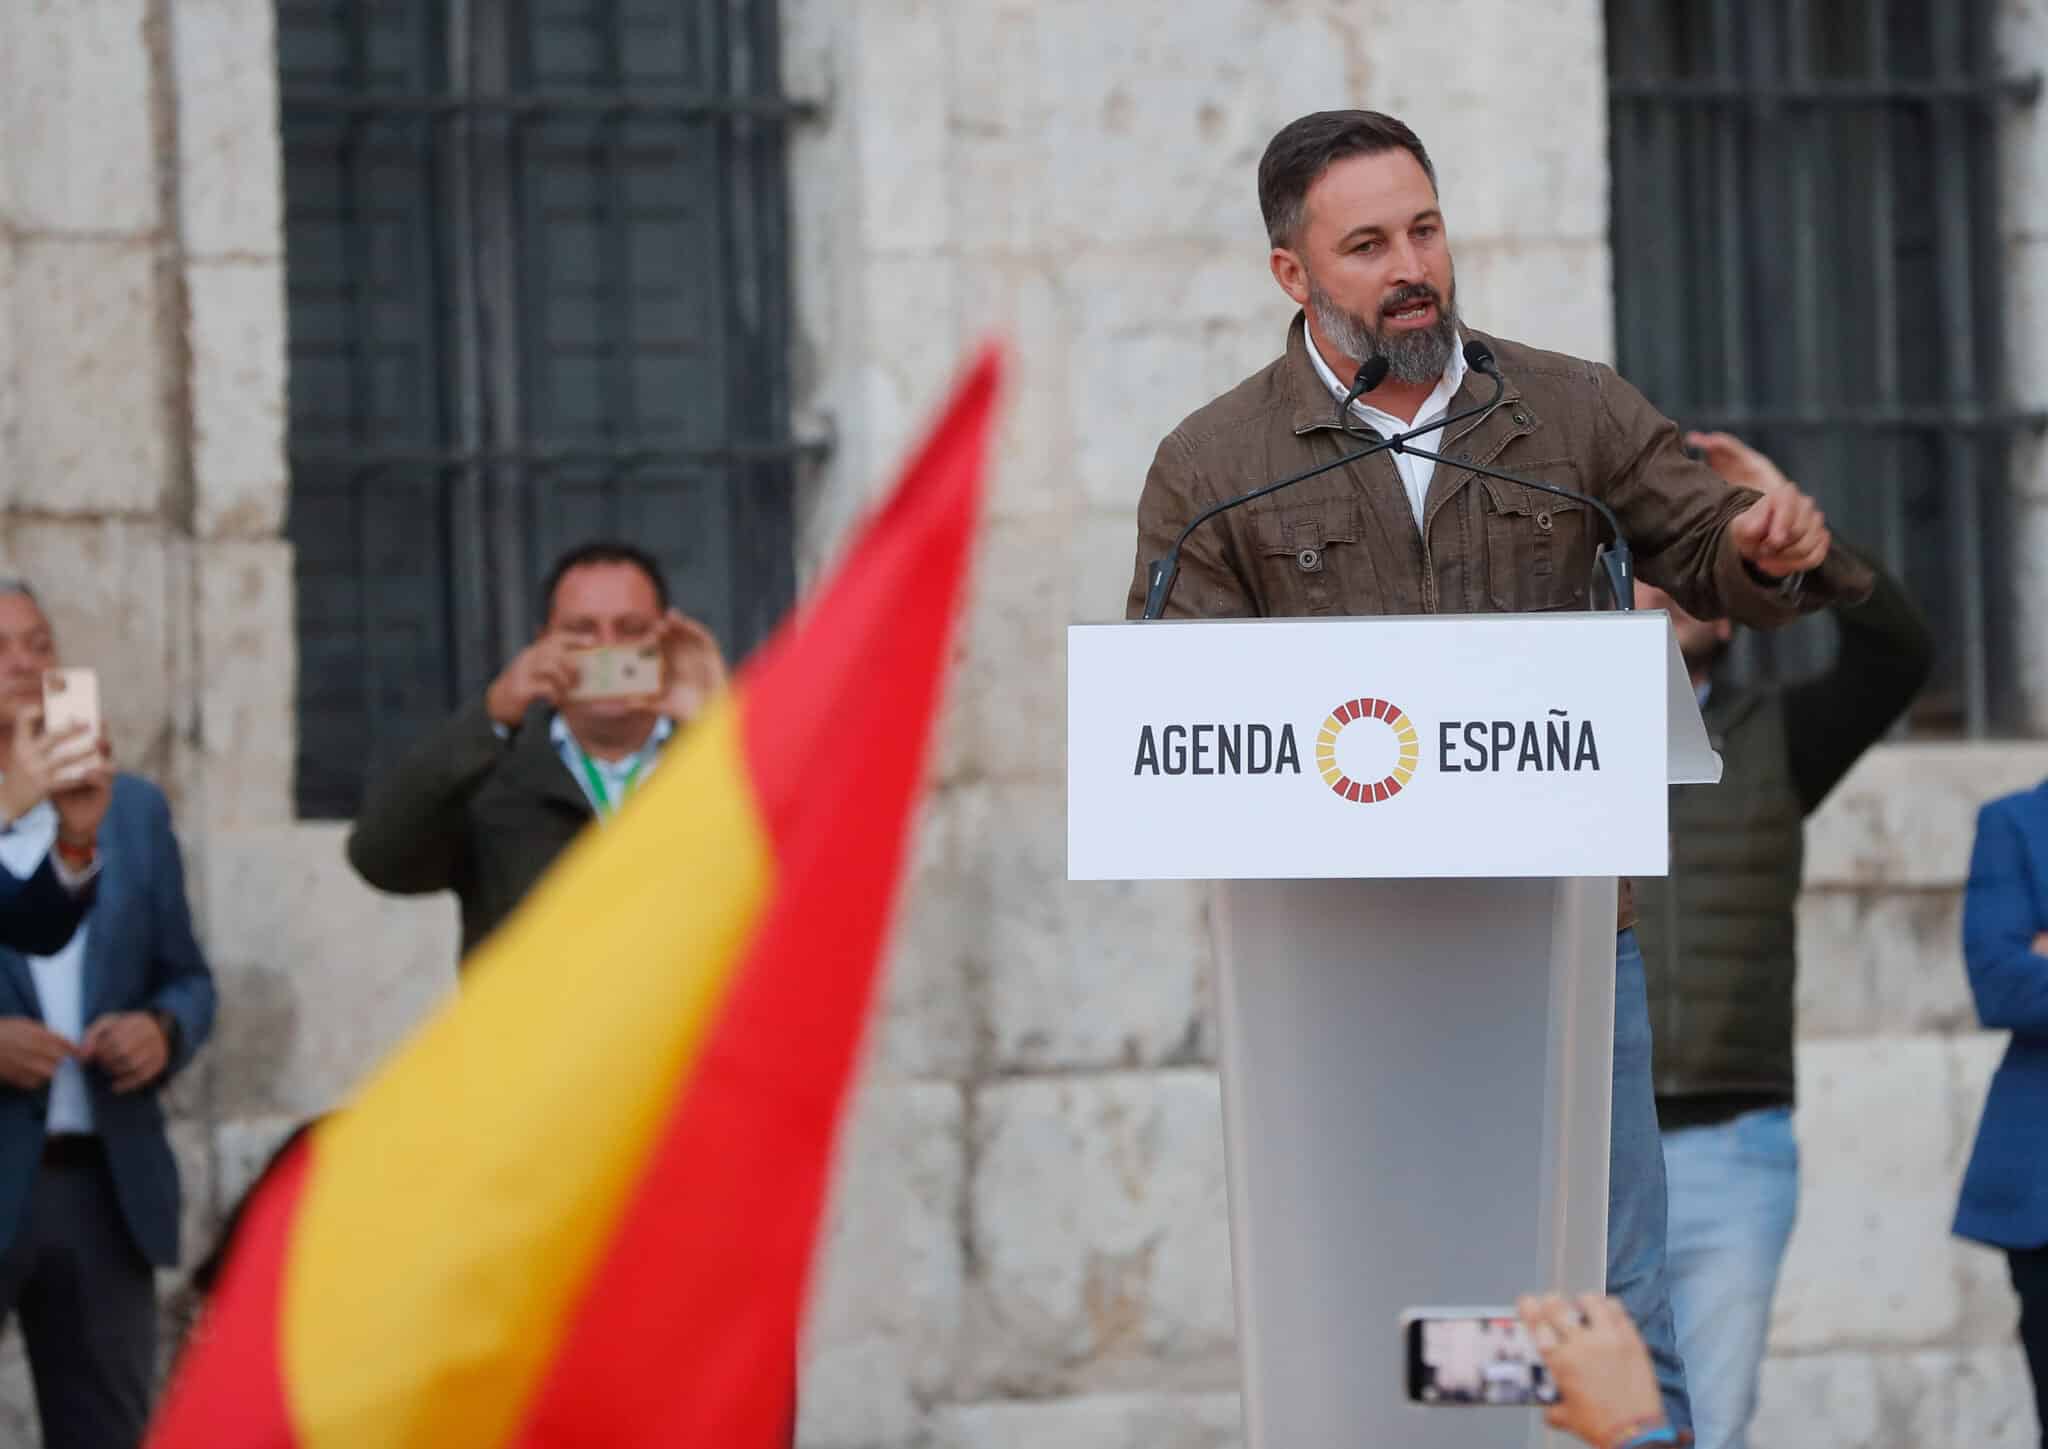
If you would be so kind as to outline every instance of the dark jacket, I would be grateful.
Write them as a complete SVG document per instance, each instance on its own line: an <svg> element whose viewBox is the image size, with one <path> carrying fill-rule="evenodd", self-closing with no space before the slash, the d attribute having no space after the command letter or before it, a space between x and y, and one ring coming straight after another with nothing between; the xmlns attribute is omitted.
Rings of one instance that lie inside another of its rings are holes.
<svg viewBox="0 0 2048 1449"><path fill-rule="evenodd" d="M1867 601L1838 609L1839 646L1832 666L1820 676L1788 687L1715 682L1703 709L1707 729L1725 764L1720 784L1673 787L1670 795L1671 868L1667 877L1636 881L1637 929L1646 964L1661 1122L1668 1128L1716 1122L1757 1107L1791 1103L1794 1094L1795 908L1802 880L1804 822L1865 750L1884 735L1925 681L1934 655L1930 630L1901 588L1880 571Z"/></svg>
<svg viewBox="0 0 2048 1449"><path fill-rule="evenodd" d="M2003 1059L1992 1081L1963 1184L1954 1231L1965 1237L1999 1247L2025 1249L2048 1246L2048 958L2035 949L2035 938L2048 928L2048 785L1989 803L1980 813L1964 903L1963 948L1971 986L1983 1027L2012 1033Z"/></svg>
<svg viewBox="0 0 2048 1449"><path fill-rule="evenodd" d="M347 840L348 859L365 881L379 889L404 896L454 891L460 904L464 960L502 922L594 816L586 796L559 757L549 732L554 712L537 703L508 741L499 735L481 701L458 714L414 748L394 770L373 785Z"/></svg>
<svg viewBox="0 0 2048 1449"><path fill-rule="evenodd" d="M1587 608L1600 520L1582 505L1439 463L1431 479L1421 532L1390 454L1382 453L1220 515L1188 538L1167 618L1517 612ZM1683 451L1677 428L1609 367L1486 336L1509 383L1502 405L1450 429L1435 450L1600 497L1615 510L1636 554L1638 572L1697 616L1771 627L1830 602L1861 599L1870 587L1869 569L1853 557L1831 556L1792 600L1745 567L1729 535L1729 524L1760 495L1730 485ZM1357 446L1338 426L1336 401L1308 357L1303 318L1297 314L1281 358L1190 416L1161 443L1139 501L1136 572L1127 599L1127 617L1142 615L1150 563L1165 554L1182 527L1207 505L1334 458ZM1451 411L1477 404L1493 384L1474 370L1457 392ZM1631 911L1624 882L1622 924Z"/></svg>
<svg viewBox="0 0 2048 1449"><path fill-rule="evenodd" d="M19 951L52 955L68 942L93 898L94 890L90 885L75 895L59 882L52 861L47 857L25 881L0 868L0 946Z"/></svg>
<svg viewBox="0 0 2048 1449"><path fill-rule="evenodd" d="M211 1033L216 1005L215 983L193 932L180 851L163 794L146 780L119 774L99 838L101 866L91 907L83 967L84 1021L111 1013L161 1009L178 1021L171 1060L159 1081L131 1093L116 1095L102 1072L87 1067L93 1114L126 1222L141 1252L155 1266L173 1266L178 1258L181 1189L160 1103L160 1091L193 1057ZM43 1149L49 1090L25 1091L0 1085L0 1250L21 1226ZM0 950L0 1014L43 1018L29 962L15 950Z"/></svg>

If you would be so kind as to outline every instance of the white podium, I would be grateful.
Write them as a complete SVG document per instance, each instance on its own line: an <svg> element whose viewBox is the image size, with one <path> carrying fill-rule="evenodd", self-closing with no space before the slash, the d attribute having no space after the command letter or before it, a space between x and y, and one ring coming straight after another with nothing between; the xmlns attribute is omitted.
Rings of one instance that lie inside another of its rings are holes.
<svg viewBox="0 0 2048 1449"><path fill-rule="evenodd" d="M1548 1437L1534 1411L1413 1406L1407 1401L1397 1320L1407 1306L1506 1303L1527 1289L1598 1291L1604 1282L1617 875L1662 875L1668 868L1667 783L1718 781L1720 771L1662 613L1216 621L1076 626L1069 631L1069 878L1215 880L1224 1109L1236 1300L1249 1449L1455 1449L1538 1445Z"/></svg>

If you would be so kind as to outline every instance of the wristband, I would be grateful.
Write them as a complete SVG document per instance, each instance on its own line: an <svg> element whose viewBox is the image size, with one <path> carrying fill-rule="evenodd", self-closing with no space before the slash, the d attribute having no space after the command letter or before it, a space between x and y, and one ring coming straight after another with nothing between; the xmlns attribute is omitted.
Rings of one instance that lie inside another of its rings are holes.
<svg viewBox="0 0 2048 1449"><path fill-rule="evenodd" d="M1654 1446L1678 1446L1681 1442L1678 1433L1669 1423L1661 1420L1653 1426L1638 1429L1625 1438L1616 1442L1611 1449L1650 1449Z"/></svg>
<svg viewBox="0 0 2048 1449"><path fill-rule="evenodd" d="M97 853L96 844L89 842L83 845L74 845L59 839L55 844L54 849L60 860L73 868L82 869L90 866L96 858Z"/></svg>

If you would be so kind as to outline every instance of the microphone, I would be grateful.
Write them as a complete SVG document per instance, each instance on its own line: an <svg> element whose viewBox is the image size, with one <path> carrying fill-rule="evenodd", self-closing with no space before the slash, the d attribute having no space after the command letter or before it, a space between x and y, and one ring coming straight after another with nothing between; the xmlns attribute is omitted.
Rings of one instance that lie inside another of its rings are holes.
<svg viewBox="0 0 2048 1449"><path fill-rule="evenodd" d="M1167 553L1149 566L1147 596L1141 620L1154 621L1161 618L1177 576L1179 556L1188 537L1202 524L1222 513L1321 474L1387 450L1402 451L1408 439L1445 428L1474 415L1488 412L1499 405L1507 387L1487 345L1475 339L1466 343L1464 350L1467 366L1488 376L1494 383L1492 398L1454 414L1441 415L1384 440L1368 427L1362 433L1373 440L1366 446L1305 470L1219 502L1198 513L1181 531ZM1356 397L1377 387L1390 369L1386 357L1377 354L1361 365L1340 408L1338 424L1348 436L1361 436L1350 424L1350 407Z"/></svg>
<svg viewBox="0 0 2048 1449"><path fill-rule="evenodd" d="M1351 387L1340 404L1337 417L1340 428L1351 436L1359 435L1352 425L1352 405L1358 397L1375 389L1383 382L1390 369L1390 361L1382 354L1374 354L1359 367ZM1365 435L1374 436L1370 428L1363 430Z"/></svg>

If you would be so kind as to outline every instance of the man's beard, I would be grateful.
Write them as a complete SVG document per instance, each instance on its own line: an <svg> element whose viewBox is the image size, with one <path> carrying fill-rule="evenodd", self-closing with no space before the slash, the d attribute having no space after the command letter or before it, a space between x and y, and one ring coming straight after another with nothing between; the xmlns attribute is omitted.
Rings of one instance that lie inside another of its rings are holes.
<svg viewBox="0 0 2048 1449"><path fill-rule="evenodd" d="M1381 315L1424 300L1436 305L1436 321L1426 329L1375 329L1364 317L1340 307L1309 273L1309 307L1324 336L1334 347L1361 364L1375 355L1385 356L1391 378L1407 384L1435 383L1443 376L1456 345L1458 322L1455 307L1455 282L1450 300L1440 297L1433 287L1420 283L1408 285L1389 295L1381 304Z"/></svg>

